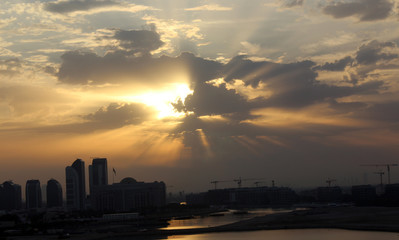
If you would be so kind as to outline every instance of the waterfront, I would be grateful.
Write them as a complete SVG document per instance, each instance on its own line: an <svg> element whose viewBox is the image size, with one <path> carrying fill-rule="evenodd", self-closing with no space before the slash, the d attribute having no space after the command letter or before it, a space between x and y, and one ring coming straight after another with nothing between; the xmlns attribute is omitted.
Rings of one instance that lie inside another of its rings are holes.
<svg viewBox="0 0 399 240"><path fill-rule="evenodd" d="M221 212L217 214L211 214L207 216L194 216L189 219L183 219L179 220L177 219L173 219L168 222L169 226L161 229L167 230L180 229L200 228L213 227L219 226L241 221L260 216L268 215L277 213L288 212L293 211L288 209L274 209L268 208L266 209L253 209L243 213L244 214L234 214L237 212L234 210L228 210Z"/></svg>
<svg viewBox="0 0 399 240"><path fill-rule="evenodd" d="M399 239L399 233L389 232L381 232L359 231L350 230L332 229L302 229L298 230L265 230L259 231L237 232L216 233L192 235L172 236L162 239L187 240L229 240L242 239L261 240L265 239L276 240L321 240L319 239L328 240L359 240L357 239L366 240L392 240Z"/></svg>

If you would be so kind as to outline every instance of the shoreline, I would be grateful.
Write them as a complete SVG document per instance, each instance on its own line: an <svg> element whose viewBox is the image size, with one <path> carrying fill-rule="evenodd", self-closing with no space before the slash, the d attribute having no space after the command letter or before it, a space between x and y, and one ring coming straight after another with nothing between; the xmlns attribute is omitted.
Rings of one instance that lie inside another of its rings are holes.
<svg viewBox="0 0 399 240"><path fill-rule="evenodd" d="M96 240L113 238L134 237L164 237L176 235L191 235L211 233L232 232L251 231L301 229L336 229L362 231L399 232L399 208L365 207L333 207L329 208L324 208L304 210L298 210L291 212L271 214L220 226L213 227L184 229L158 230L160 229L138 232L129 232L97 234L81 236L75 239L87 239Z"/></svg>
<svg viewBox="0 0 399 240"><path fill-rule="evenodd" d="M186 235L192 235L213 233L253 231L272 230L289 230L312 229L337 229L357 231L399 232L399 208L369 207L328 207L326 208L319 208L304 210L297 210L290 212L285 212L255 217L237 222L219 226L200 228L176 229L164 229L134 230L127 224L124 228L119 228L118 232L98 232L101 228L91 228L91 230L81 234L71 234L69 239L86 240L125 239L133 238L150 240L151 239L165 239L169 236ZM55 235L38 235L34 236L26 236L14 238L11 235L8 239L25 239L29 240L36 239L60 239Z"/></svg>

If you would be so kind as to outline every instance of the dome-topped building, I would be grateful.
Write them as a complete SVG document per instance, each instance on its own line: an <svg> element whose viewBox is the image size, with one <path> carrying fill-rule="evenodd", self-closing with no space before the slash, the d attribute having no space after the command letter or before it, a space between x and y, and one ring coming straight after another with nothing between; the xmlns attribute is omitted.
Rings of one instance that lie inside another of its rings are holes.
<svg viewBox="0 0 399 240"><path fill-rule="evenodd" d="M129 177L127 177L123 179L120 181L120 184L134 184L138 183L137 180L133 179L135 178Z"/></svg>
<svg viewBox="0 0 399 240"><path fill-rule="evenodd" d="M122 179L119 183L115 183L111 185L98 186L93 193L92 200L94 209L98 211L113 212L117 212L138 211L141 209L157 207L163 207L166 203L166 187L164 182L139 182L135 179L131 177L127 177Z"/></svg>

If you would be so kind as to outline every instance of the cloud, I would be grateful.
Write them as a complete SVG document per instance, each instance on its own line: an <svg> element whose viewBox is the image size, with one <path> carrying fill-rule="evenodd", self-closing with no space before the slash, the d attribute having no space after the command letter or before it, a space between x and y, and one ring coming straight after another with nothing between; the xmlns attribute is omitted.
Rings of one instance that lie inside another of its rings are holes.
<svg viewBox="0 0 399 240"><path fill-rule="evenodd" d="M304 2L304 0L280 0L281 3L283 7L290 8L295 7L302 6Z"/></svg>
<svg viewBox="0 0 399 240"><path fill-rule="evenodd" d="M35 127L27 129L35 132L50 133L72 133L85 134L100 131L116 129L132 125L139 125L149 120L153 120L157 113L155 109L144 104L138 103L118 103L111 103L107 106L102 107L93 113L75 116L74 122L67 124L50 124L47 126Z"/></svg>
<svg viewBox="0 0 399 240"><path fill-rule="evenodd" d="M377 63L379 61L383 61L383 60L387 61L395 59L397 59L399 56L398 54L390 53L389 52L390 49L396 48L396 44L392 42L380 42L376 40L375 40L363 45L359 48L359 49L356 54L356 58L355 58L358 64L368 65Z"/></svg>
<svg viewBox="0 0 399 240"><path fill-rule="evenodd" d="M222 64L215 61L207 60L197 57L189 53L184 53L175 58L164 56L157 58L147 55L134 57L131 53L124 51L115 51L107 53L104 57L91 52L71 51L61 55L62 63L57 74L59 82L68 84L97 85L107 83L134 83L136 82L149 85L158 83L159 84L165 83L164 80L174 74L187 71L190 83L194 85L197 82L205 82L217 78ZM145 46L144 49L149 50ZM146 82L142 81L146 78Z"/></svg>
<svg viewBox="0 0 399 240"><path fill-rule="evenodd" d="M371 21L380 20L388 18L394 6L393 2L389 0L356 0L351 2L347 2L339 1L332 4L324 7L323 10L324 13L338 19L340 18L344 18L353 16L357 17L361 21Z"/></svg>
<svg viewBox="0 0 399 240"><path fill-rule="evenodd" d="M310 61L305 61L286 64L277 63L266 61L255 62L248 59L243 55L234 58L226 65L224 70L225 76L224 78L226 82L236 79L240 79L244 81L246 85L250 85L255 88L258 87L260 82L267 82L268 86L274 88L285 89L287 90L291 88L313 82L317 75L311 68L316 64Z"/></svg>
<svg viewBox="0 0 399 240"><path fill-rule="evenodd" d="M124 30L117 30L113 38L119 41L119 46L123 48L124 50L132 52L139 52L144 54L148 54L152 51L157 49L163 45L163 43L160 39L160 36L155 31L141 30L132 30L128 31Z"/></svg>
<svg viewBox="0 0 399 240"><path fill-rule="evenodd" d="M361 84L353 80L354 86L342 86L328 85L317 80L318 75L317 70L342 71L348 66L353 65L354 59L349 56L331 63L318 66L312 61L301 61L290 63L279 63L268 61L253 61L242 55L234 57L226 64L197 57L189 53L184 53L177 57L142 55L136 56L131 52L140 51L147 52L153 50L161 44L159 37L155 32L147 31L116 31L114 38L118 40L122 50L111 51L102 57L94 53L74 51L65 53L62 57L63 61L57 75L59 82L70 84L99 85L106 83L138 83L143 84L143 78L148 87L154 84L162 84L167 75L176 71L184 71L190 81L193 94L188 95L186 99L182 99L174 104L175 109L179 111L193 112L199 116L221 115L232 118L245 119L253 118L251 111L258 108L268 108L272 107L285 108L301 108L353 95L376 94L382 89L384 82L379 80L365 81ZM394 47L391 43L381 43L373 41L360 47L356 55L356 65L370 63L374 60L386 60L397 56L396 55L383 53L385 48ZM232 84L236 80L242 81L249 92L256 89L265 93L255 99L249 100L248 96L242 95L233 88L228 88L226 84ZM222 84L212 85L209 81L222 78ZM354 75L352 70L352 77L363 79L365 75Z"/></svg>
<svg viewBox="0 0 399 240"><path fill-rule="evenodd" d="M317 67L313 68L315 64L310 61L305 61L287 64L275 63L267 61L255 62L248 59L244 56L238 56L221 67L220 76L225 81L217 86L207 83L202 83L195 86L193 94L187 96L186 101L179 101L174 105L176 110L193 112L199 116L206 116L219 115L242 119L240 120L253 118L252 112L254 109L269 108L287 108L295 109L308 107L315 104L326 103L339 98L355 95L376 94L381 90L384 84L382 81L370 81L354 86L342 86L328 85L317 80ZM243 81L247 88L259 89L265 93L256 98L250 100L245 96L239 94L233 89L229 89L225 86L236 80ZM349 62L354 61L350 57L342 61L338 61L334 64L329 64L322 66L324 69L337 70Z"/></svg>
<svg viewBox="0 0 399 240"><path fill-rule="evenodd" d="M227 89L226 84L222 84L218 86L210 85L212 84L203 83L201 84L197 84L194 90L193 94L187 96L184 102L185 110L193 112L199 116L210 115L221 115L225 114L243 112L248 114L249 110L249 104L245 98L237 93L234 89Z"/></svg>
<svg viewBox="0 0 399 240"><path fill-rule="evenodd" d="M230 7L224 7L217 4L210 4L208 5L204 5L196 7L191 8L187 8L184 10L189 11L230 11L233 9Z"/></svg>
<svg viewBox="0 0 399 240"><path fill-rule="evenodd" d="M60 14L73 14L77 13L84 14L92 14L101 12L118 11L136 12L141 11L152 9L152 8L146 6L131 4L127 4L120 1L112 0L59 0L55 2L44 3L44 9L47 11Z"/></svg>
<svg viewBox="0 0 399 240"><path fill-rule="evenodd" d="M82 116L84 119L89 121L89 124L96 126L98 128L108 129L119 128L128 125L136 125L141 123L150 119L154 116L155 110L143 104L137 103L112 103L107 106L99 109L94 113Z"/></svg>
<svg viewBox="0 0 399 240"><path fill-rule="evenodd" d="M314 69L316 70L331 71L341 71L345 70L346 66L347 66L353 63L354 59L350 56L346 56L348 57L343 58L332 63L325 63L324 65L315 67Z"/></svg>
<svg viewBox="0 0 399 240"><path fill-rule="evenodd" d="M360 81L364 81L368 79L372 79L382 81L388 81L387 84L390 84L388 80L390 76L394 78L395 73L389 70L398 69L399 67L399 50L394 42L382 42L374 40L360 46L358 50L354 53L354 60L351 66L348 70L349 81L356 84Z"/></svg>
<svg viewBox="0 0 399 240"><path fill-rule="evenodd" d="M71 84L87 84L90 82L94 84L101 84L109 82L118 81L118 76L135 75L140 77L146 70L152 60L148 56L152 50L158 49L164 43L160 40L160 36L156 32L145 30L136 31L136 30L127 31L123 30L116 30L113 36L104 38L112 39L117 41L116 45L111 45L107 47L111 49L105 56L99 56L93 52L75 51L68 51L61 56L62 63L57 75L60 82Z"/></svg>
<svg viewBox="0 0 399 240"><path fill-rule="evenodd" d="M11 59L0 60L0 76L3 76L12 77L20 73L21 71L22 65L21 61L17 58L9 58Z"/></svg>
<svg viewBox="0 0 399 240"><path fill-rule="evenodd" d="M59 1L47 3L45 4L44 9L51 12L60 13L62 14L67 13L78 11L87 11L96 8L104 7L109 6L117 5L121 4L116 1L112 0L59 0Z"/></svg>

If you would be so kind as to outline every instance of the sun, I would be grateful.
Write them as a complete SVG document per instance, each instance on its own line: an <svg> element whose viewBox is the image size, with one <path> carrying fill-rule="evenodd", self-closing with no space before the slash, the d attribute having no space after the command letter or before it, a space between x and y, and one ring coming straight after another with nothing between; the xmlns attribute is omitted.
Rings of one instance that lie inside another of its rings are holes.
<svg viewBox="0 0 399 240"><path fill-rule="evenodd" d="M158 119L171 118L178 118L184 115L184 113L178 112L174 109L171 103L175 102L179 99L184 100L188 95L194 93L187 84L181 83L173 83L161 89L147 91L143 93L132 96L123 96L119 98L122 100L132 102L138 102L154 108L158 111Z"/></svg>

